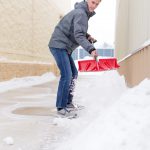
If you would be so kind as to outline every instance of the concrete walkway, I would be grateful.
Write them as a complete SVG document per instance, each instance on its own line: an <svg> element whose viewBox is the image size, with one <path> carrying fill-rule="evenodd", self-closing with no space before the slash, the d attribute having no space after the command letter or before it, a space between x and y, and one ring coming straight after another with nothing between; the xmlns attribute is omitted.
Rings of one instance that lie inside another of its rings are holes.
<svg viewBox="0 0 150 150"><path fill-rule="evenodd" d="M8 91L4 93L0 93L0 150L47 150L45 149L54 150L57 142L58 144L59 142L59 138L55 136L58 135L64 134L62 129L56 125L53 121L51 114L53 114L55 110L55 101L56 95L53 93L56 93L57 88L58 80L55 80L55 81L36 86L34 86L26 88L22 88L9 91ZM13 139L12 144L7 144L9 143L4 142L4 139L7 139L6 141L10 141L7 138L9 138Z"/></svg>

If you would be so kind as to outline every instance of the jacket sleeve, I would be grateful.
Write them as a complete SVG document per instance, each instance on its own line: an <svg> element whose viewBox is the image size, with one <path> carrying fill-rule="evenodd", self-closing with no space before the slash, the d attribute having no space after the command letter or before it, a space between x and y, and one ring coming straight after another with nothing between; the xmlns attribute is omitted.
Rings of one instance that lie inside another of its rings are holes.
<svg viewBox="0 0 150 150"><path fill-rule="evenodd" d="M73 20L74 26L74 33L75 39L79 45L83 47L86 51L90 53L94 50L95 50L95 48L87 39L88 22L88 19L86 15L84 14L86 13L77 12L74 18L74 22Z"/></svg>

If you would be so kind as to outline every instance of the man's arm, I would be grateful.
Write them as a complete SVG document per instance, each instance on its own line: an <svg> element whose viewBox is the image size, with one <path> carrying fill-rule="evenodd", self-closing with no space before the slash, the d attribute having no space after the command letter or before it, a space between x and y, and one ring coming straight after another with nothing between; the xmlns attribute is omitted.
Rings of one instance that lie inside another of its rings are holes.
<svg viewBox="0 0 150 150"><path fill-rule="evenodd" d="M78 44L84 48L84 49L90 53L94 50L95 50L95 48L93 44L91 43L90 42L87 38L88 35L90 37L88 33L87 35L88 23L88 18L83 13L78 11L75 16L74 19L74 35L76 40Z"/></svg>

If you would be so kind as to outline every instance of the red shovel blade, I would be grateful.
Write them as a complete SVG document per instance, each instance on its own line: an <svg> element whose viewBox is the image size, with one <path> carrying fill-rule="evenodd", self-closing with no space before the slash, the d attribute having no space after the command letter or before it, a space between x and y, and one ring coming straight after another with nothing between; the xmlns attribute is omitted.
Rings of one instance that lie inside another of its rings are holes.
<svg viewBox="0 0 150 150"><path fill-rule="evenodd" d="M116 69L120 67L117 63L117 59L115 58L104 58L102 59L97 60L99 61L91 60L82 60L78 61L79 71L83 72L87 72L102 71Z"/></svg>

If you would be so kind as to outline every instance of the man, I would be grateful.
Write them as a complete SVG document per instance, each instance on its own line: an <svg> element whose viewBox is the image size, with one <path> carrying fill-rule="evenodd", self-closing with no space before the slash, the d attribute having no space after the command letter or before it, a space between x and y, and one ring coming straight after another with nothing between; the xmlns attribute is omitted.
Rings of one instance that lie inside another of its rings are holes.
<svg viewBox="0 0 150 150"><path fill-rule="evenodd" d="M56 26L49 43L49 47L51 52L55 59L61 75L58 88L56 105L58 114L65 116L69 116L73 114L76 114L75 109L73 102L73 98L74 82L77 79L78 73L73 60L71 56L72 52L79 46L81 46L95 58L97 55L95 47L91 43L95 41L95 39L91 37L92 36L87 33L88 27L88 21L95 13L94 11L97 7L101 1L102 0L86 0L88 1L84 1L75 4L75 9L70 12L64 16Z"/></svg>

